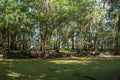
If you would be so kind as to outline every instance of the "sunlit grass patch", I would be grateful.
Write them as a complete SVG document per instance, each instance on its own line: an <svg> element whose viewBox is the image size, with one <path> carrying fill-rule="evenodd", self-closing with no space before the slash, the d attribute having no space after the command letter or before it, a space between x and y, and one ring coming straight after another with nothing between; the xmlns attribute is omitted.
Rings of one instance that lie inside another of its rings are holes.
<svg viewBox="0 0 120 80"><path fill-rule="evenodd" d="M7 74L8 76L13 77L20 77L22 75L20 73L12 72L11 72Z"/></svg>
<svg viewBox="0 0 120 80"><path fill-rule="evenodd" d="M60 49L60 52L65 52L66 53L73 52L77 52L77 50L73 49L75 50L69 49Z"/></svg>
<svg viewBox="0 0 120 80"><path fill-rule="evenodd" d="M90 63L91 61L86 60L88 61L84 61L72 60L52 60L54 61L49 61L54 63L57 64L83 64L84 65Z"/></svg>
<svg viewBox="0 0 120 80"><path fill-rule="evenodd" d="M2 59L4 58L0 58L0 61L4 60Z"/></svg>

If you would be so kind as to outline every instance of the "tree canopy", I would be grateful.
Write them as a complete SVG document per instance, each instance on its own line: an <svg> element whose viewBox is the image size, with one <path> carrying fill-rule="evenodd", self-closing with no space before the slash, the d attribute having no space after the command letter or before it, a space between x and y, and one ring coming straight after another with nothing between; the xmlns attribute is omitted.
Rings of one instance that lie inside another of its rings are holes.
<svg viewBox="0 0 120 80"><path fill-rule="evenodd" d="M118 0L0 0L0 46L5 48L9 50L27 50L33 48L43 52L46 51L53 49L57 52L61 49L75 49L79 51L82 50L87 50L87 51L91 50L98 51L109 50L113 50L117 51L117 54L120 50L119 48L120 46L120 1Z"/></svg>

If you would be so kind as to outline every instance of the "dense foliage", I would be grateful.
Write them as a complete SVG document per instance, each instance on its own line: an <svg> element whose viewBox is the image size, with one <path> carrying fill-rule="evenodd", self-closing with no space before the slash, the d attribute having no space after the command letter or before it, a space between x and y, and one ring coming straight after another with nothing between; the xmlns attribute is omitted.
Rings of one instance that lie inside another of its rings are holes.
<svg viewBox="0 0 120 80"><path fill-rule="evenodd" d="M120 51L119 49L120 45L120 1L118 0L0 0L0 46L7 49L8 50L28 50L32 48L42 51L48 51L52 49L54 49L58 53L60 49L75 49L79 51L83 49L86 50L96 50L94 51L103 50L115 50L116 52Z"/></svg>

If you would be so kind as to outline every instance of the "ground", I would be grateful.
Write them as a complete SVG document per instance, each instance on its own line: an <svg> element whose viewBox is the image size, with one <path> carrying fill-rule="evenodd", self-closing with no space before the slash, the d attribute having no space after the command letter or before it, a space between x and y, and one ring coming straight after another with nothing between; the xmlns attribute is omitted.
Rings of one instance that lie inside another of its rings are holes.
<svg viewBox="0 0 120 80"><path fill-rule="evenodd" d="M0 62L0 80L120 80L120 57L115 57L108 56L110 57L72 57L66 58L48 59L2 59L1 57Z"/></svg>

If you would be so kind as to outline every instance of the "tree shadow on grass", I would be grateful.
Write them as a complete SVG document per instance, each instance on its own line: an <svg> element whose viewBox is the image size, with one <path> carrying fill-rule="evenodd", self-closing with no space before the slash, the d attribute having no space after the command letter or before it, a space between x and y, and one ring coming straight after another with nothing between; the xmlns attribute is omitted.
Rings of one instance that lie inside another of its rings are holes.
<svg viewBox="0 0 120 80"><path fill-rule="evenodd" d="M2 61L1 59L0 63L0 80L120 80L120 62L120 58L118 57L104 58L106 57L84 57L78 58L74 57L72 58L68 58L50 59L44 59L46 60L40 59L7 59Z"/></svg>

